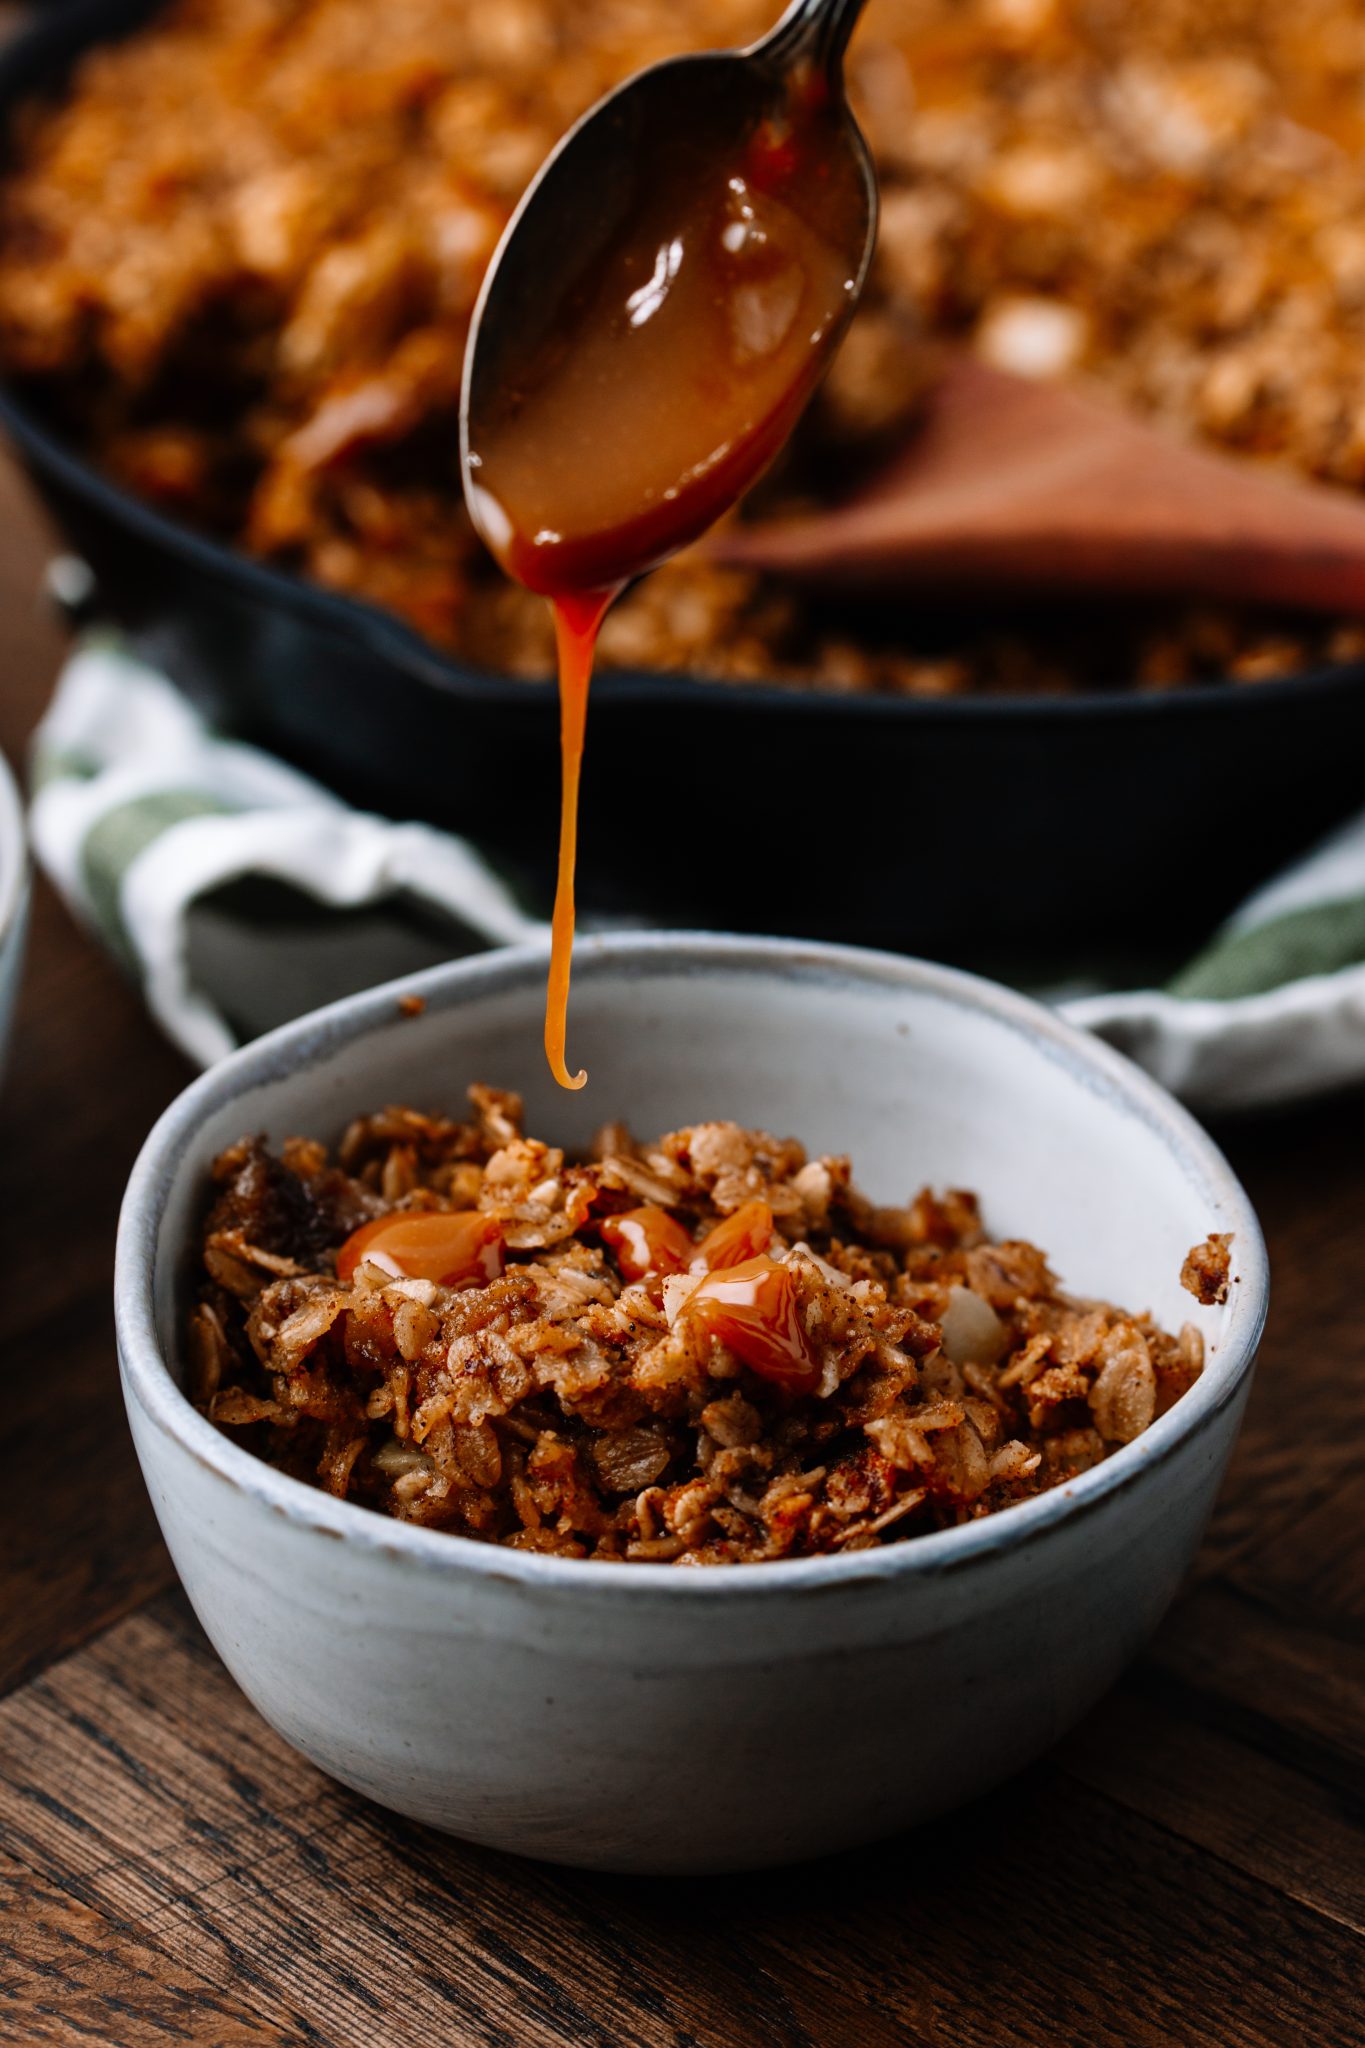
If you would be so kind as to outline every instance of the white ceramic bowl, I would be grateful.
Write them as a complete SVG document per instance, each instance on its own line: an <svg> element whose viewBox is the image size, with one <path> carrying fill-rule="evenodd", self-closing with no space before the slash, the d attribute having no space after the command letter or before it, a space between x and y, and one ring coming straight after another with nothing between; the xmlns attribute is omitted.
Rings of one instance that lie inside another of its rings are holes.
<svg viewBox="0 0 1365 2048"><path fill-rule="evenodd" d="M348 1000L262 1039L194 1084L156 1125L131 1178L119 1236L116 1313L127 1404L143 1470L170 1549L199 1616L231 1672L271 1724L325 1770L384 1804L467 1838L568 1863L634 1871L710 1871L780 1862L869 1840L941 1811L1004 1778L1047 1746L1101 1694L1162 1616L1197 1548L1241 1417L1267 1301L1265 1250L1249 1203L1218 1151L1185 1113L1127 1062L1018 996L941 968L837 948L662 934L586 941L576 963L570 1051L592 1076L584 1094L556 1091L539 1052L544 962L539 952L493 954ZM284 1478L211 1427L180 1394L186 1259L213 1154L244 1132L337 1134L354 1112L395 1099L452 1108L475 1078L522 1089L531 1132L581 1145L597 1122L623 1113L643 1135L712 1115L797 1134L815 1150L851 1151L860 1184L889 1202L929 1180L979 1189L992 1227L1039 1241L1073 1287L1204 1326L1209 1361L1198 1385L1144 1436L1068 1486L971 1525L857 1555L699 1571L553 1560L398 1524ZM1213 1228L1234 1232L1234 1285L1226 1308L1200 1312L1177 1285L1184 1253ZM426 998L420 1019L399 1015L399 990Z"/></svg>
<svg viewBox="0 0 1365 2048"><path fill-rule="evenodd" d="M29 892L28 866L20 796L5 759L0 754L0 1074L3 1070L21 971Z"/></svg>

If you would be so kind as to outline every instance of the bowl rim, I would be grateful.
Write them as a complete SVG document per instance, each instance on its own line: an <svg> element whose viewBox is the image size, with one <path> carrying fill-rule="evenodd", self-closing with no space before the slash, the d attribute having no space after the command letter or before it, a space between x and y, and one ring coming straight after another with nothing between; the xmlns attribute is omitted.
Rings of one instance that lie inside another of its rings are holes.
<svg viewBox="0 0 1365 2048"><path fill-rule="evenodd" d="M555 684L475 667L442 650L395 614L249 555L244 550L176 519L122 487L51 428L24 395L22 381L0 372L0 422L29 466L143 544L160 550L232 592L294 615L337 638L362 643L370 655L429 688L478 701L517 701L551 707L557 700ZM1142 691L1128 681L1052 695L985 693L940 698L783 685L778 678L760 685L708 679L687 671L606 670L593 684L599 714L612 705L717 704L760 715L897 721L905 719L932 726L1004 722L1007 727L1105 720L1244 717L1292 702L1354 694L1365 687L1365 661L1325 662L1248 685L1213 679L1161 691ZM163 8L168 0L68 0L64 9L36 13L0 51L0 130L18 103L87 49L121 38Z"/></svg>
<svg viewBox="0 0 1365 2048"><path fill-rule="evenodd" d="M1237 1398L1253 1366L1268 1304L1268 1263L1261 1229L1249 1199L1217 1146L1183 1107L1122 1055L1022 995L959 970L851 947L700 933L608 934L587 939L575 960L579 980L620 973L746 972L779 986L797 976L918 992L988 1015L1031 1040L1082 1084L1145 1123L1182 1167L1207 1182L1219 1212L1213 1219L1233 1231L1236 1285L1224 1338L1196 1385L1141 1436L1077 1479L975 1521L871 1551L682 1572L675 1565L550 1557L400 1522L289 1477L226 1437L195 1409L175 1381L157 1338L153 1292L155 1260L168 1195L203 1120L252 1086L333 1061L361 1038L407 1027L398 998L420 995L429 1011L454 1010L521 987L544 972L547 951L540 945L505 949L432 968L344 999L283 1026L229 1056L182 1091L152 1128L130 1176L119 1222L115 1282L116 1327L125 1391L153 1427L200 1467L288 1522L421 1569L513 1584L528 1591L605 1589L615 1598L705 1600L886 1585L890 1580L955 1571L1075 1521L1138 1483Z"/></svg>
<svg viewBox="0 0 1365 2048"><path fill-rule="evenodd" d="M21 915L27 892L28 860L22 801L17 783L4 754L0 752L0 947L9 938Z"/></svg>

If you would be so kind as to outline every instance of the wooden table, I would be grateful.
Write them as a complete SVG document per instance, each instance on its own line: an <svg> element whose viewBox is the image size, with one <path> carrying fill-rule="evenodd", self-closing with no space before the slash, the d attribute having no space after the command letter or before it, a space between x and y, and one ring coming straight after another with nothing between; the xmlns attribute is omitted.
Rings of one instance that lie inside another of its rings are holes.
<svg viewBox="0 0 1365 2048"><path fill-rule="evenodd" d="M0 2042L142 2045L577 2048L930 2048L1300 2048L1365 2040L1365 1172L1359 1099L1238 1125L1221 1133L1267 1222L1277 1296L1248 1425L1196 1577L1145 1659L1062 1750L998 1794L934 1828L810 1868L711 1883L624 1881L538 1867L448 1841L337 1789L274 1737L224 1675L177 1590L139 1480L118 1397L110 1308L111 1249L120 1188L144 1131L187 1074L114 970L40 887L14 1063L0 1101L0 1558ZM0 744L16 757L46 697L60 642L34 596L45 543L16 481L0 473Z"/></svg>

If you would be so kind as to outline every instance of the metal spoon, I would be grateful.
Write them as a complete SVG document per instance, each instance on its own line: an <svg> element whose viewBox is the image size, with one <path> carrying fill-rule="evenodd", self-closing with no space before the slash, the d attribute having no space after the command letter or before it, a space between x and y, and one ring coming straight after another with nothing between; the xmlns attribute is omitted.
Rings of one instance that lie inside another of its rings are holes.
<svg viewBox="0 0 1365 2048"><path fill-rule="evenodd" d="M619 586L696 537L737 499L775 456L829 364L857 304L870 264L876 233L877 185L870 154L844 98L843 54L865 0L796 0L774 31L748 49L671 59L642 73L602 100L560 142L522 199L485 278L468 341L462 397L461 454L466 495L476 527L512 575L545 594Z"/></svg>

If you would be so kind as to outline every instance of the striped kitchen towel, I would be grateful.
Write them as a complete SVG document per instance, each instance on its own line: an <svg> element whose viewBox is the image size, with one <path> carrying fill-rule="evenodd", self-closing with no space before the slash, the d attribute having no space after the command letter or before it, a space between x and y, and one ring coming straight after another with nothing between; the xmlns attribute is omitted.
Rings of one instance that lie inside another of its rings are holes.
<svg viewBox="0 0 1365 2048"><path fill-rule="evenodd" d="M458 953L546 937L547 928L520 905L507 881L467 842L432 828L358 812L271 755L215 735L173 687L106 636L92 635L71 658L33 743L31 830L36 857L78 916L140 978L157 1021L191 1058L207 1066L244 1038L328 999ZM1108 1039L1190 1102L1209 1110L1289 1101L1365 1078L1365 815L1252 899L1164 989L1093 992L1058 1002L1067 1015Z"/></svg>
<svg viewBox="0 0 1365 2048"><path fill-rule="evenodd" d="M343 993L464 951L539 938L547 928L520 909L510 888L467 842L426 826L356 812L312 780L261 750L216 736L171 684L104 635L92 635L69 660L32 745L30 834L36 858L78 917L142 980L150 1009L189 1058L206 1067L261 1030Z"/></svg>

